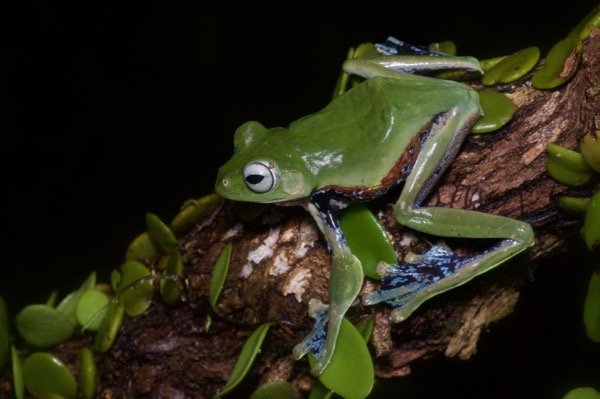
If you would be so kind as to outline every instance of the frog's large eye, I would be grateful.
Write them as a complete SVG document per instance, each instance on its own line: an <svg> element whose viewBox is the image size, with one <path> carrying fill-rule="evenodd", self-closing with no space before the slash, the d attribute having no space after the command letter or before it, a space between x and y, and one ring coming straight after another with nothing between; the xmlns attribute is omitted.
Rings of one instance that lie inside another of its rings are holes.
<svg viewBox="0 0 600 399"><path fill-rule="evenodd" d="M265 193L270 191L276 186L278 178L273 166L265 162L253 162L245 165L243 172L247 186L252 190L258 193Z"/></svg>

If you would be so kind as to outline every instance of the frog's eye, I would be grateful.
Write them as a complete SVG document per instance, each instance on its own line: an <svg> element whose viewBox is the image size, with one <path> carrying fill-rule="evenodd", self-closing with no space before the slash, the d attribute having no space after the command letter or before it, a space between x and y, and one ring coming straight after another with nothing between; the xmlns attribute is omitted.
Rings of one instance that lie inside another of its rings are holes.
<svg viewBox="0 0 600 399"><path fill-rule="evenodd" d="M273 166L263 162L253 162L245 165L243 172L247 186L252 190L258 193L265 193L270 191L276 186L278 178Z"/></svg>

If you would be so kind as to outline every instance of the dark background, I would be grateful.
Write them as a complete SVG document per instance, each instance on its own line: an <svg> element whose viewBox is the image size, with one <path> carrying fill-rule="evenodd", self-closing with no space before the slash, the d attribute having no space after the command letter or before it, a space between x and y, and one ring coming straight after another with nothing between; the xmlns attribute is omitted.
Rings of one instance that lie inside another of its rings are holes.
<svg viewBox="0 0 600 399"><path fill-rule="evenodd" d="M0 12L0 136L3 214L0 289L14 315L23 304L44 301L52 289L59 288L59 298L78 286L93 269L102 281L108 281L109 272L120 264L129 241L145 229L144 214L150 210L168 222L185 200L210 193L217 169L231 155L234 128L253 118L268 126L284 125L327 104L348 48L364 41L382 41L391 35L416 45L451 39L458 44L459 53L483 58L507 54L532 45L540 46L543 55L592 9L596 1L575 1L550 7L548 2L454 3L382 1L315 4L284 1L256 4L220 2L156 2L140 5L60 5L38 2L25 3ZM457 392L483 377L475 372L484 372L491 386L520 386L513 372L528 382L529 363L514 371L515 360L506 355L486 365L467 366L451 360L449 368L464 374ZM421 393L447 383L445 372L433 376L427 371L425 380L403 380ZM547 306L565 306L555 311L559 318L571 317L579 337L580 309L567 306L561 298ZM516 333L505 321L496 330L488 346L494 346L502 336L538 335L540 330ZM586 271L573 273L583 279L573 283L572 292L580 296L586 280ZM554 376L559 379L576 366L569 363ZM499 345L518 346L523 342L509 341ZM561 388L553 391L552 397L562 396ZM526 309L521 317L528 320Z"/></svg>

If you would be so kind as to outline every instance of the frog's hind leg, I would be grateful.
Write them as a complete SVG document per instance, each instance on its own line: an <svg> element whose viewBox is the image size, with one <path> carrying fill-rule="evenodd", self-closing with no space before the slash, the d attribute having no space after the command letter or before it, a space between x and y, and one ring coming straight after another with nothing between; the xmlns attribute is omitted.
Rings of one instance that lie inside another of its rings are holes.
<svg viewBox="0 0 600 399"><path fill-rule="evenodd" d="M446 291L465 282L459 277L462 271L468 273L469 268L475 270L479 264L486 261L486 257L494 253L496 248L510 243L500 242L497 246L474 257L469 257L456 254L442 246L435 246L421 256L417 260L405 263L391 265L381 262L378 269L382 275L381 285L379 289L364 296L362 300L365 305L372 305L382 302L387 303L393 307L392 319L395 323L403 321L419 307L422 303L441 292Z"/></svg>
<svg viewBox="0 0 600 399"><path fill-rule="evenodd" d="M332 262L329 283L329 307L320 306L308 311L317 319L314 327L304 340L294 348L294 358L299 359L309 351L314 354L317 361L310 371L315 375L320 375L329 363L333 355L342 321L347 311L357 298L363 283L364 273L360 262L357 257L352 254L335 215L336 209L325 201L318 206L308 203L308 209L325 237L330 247L332 255ZM322 340L324 334L326 340Z"/></svg>
<svg viewBox="0 0 600 399"><path fill-rule="evenodd" d="M462 239L479 238L496 240L497 244L477 255L466 257L435 247L422 256L419 264L399 265L388 269L389 275L384 277L384 284L380 292L367 296L363 302L369 304L384 301L396 306L392 317L397 321L403 320L428 299L467 282L477 276L488 271L521 252L533 243L534 235L531 226L524 222L510 218L471 210L422 206L427 197L451 162L461 146L462 141L479 112L478 104L473 98L474 92L454 90L454 99L456 105L448 110L434 126L422 147L394 209L397 220L402 225L420 232L442 237L454 237Z"/></svg>

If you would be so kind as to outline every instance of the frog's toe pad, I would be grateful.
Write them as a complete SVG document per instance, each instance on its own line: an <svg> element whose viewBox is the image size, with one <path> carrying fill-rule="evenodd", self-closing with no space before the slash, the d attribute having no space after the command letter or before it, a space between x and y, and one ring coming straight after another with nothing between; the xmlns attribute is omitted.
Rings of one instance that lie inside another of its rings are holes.
<svg viewBox="0 0 600 399"><path fill-rule="evenodd" d="M319 309L311 316L315 318L315 323L312 329L302 342L296 345L293 350L294 358L299 359L309 352L313 354L318 361L323 356L327 333L328 313L327 308L325 307Z"/></svg>
<svg viewBox="0 0 600 399"><path fill-rule="evenodd" d="M381 283L381 288L376 291L369 294L363 298L363 302L368 305L385 302L397 308L404 306L419 294L425 288L455 273L460 267L469 262L469 258L457 255L440 246L434 246L417 260L406 264L388 265L385 275L382 276Z"/></svg>

